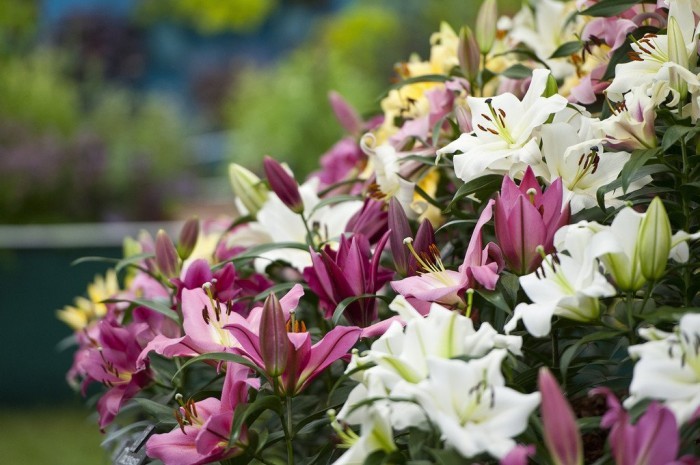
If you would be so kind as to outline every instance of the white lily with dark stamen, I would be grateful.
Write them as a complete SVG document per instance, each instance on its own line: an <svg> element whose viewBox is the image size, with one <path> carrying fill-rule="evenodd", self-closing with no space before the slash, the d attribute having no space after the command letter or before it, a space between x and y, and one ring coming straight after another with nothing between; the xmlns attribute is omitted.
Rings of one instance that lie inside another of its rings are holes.
<svg viewBox="0 0 700 465"><path fill-rule="evenodd" d="M606 91L608 98L616 102L623 101L623 94L634 88L645 87L657 81L668 82L676 95L684 96L687 91L687 86L674 69L674 65L686 69L691 69L697 61L697 35L695 17L689 0L676 0L670 3L667 35L660 35L649 33L631 44L632 50L629 55L632 61L627 63L618 64L615 69L615 78Z"/></svg>
<svg viewBox="0 0 700 465"><path fill-rule="evenodd" d="M653 399L662 401L674 414L679 424L683 424L696 417L700 408L700 315L688 313L681 318L679 327L672 333L666 333L652 328L640 330L640 335L649 342L629 347L629 352L632 357L638 360L635 366L630 387L630 396L625 402L625 406L629 408L644 399Z"/></svg>
<svg viewBox="0 0 700 465"><path fill-rule="evenodd" d="M454 167L456 175L465 182L486 174L511 174L524 169L526 165L532 165L537 175L542 156L536 130L546 123L550 116L566 108L567 100L559 95L543 97L550 74L548 70L534 70L530 86L522 101L509 92L490 98L482 98L468 97L467 102L472 115L472 126L475 132L462 134L459 138L438 151L438 156L462 152L454 156Z"/></svg>
<svg viewBox="0 0 700 465"><path fill-rule="evenodd" d="M606 151L602 134L597 134L594 125L596 121L589 118L580 118L580 127L565 123L554 123L543 126L541 131L542 149L550 179L561 177L565 200L570 202L572 214L597 205L596 195L599 188L616 180L631 155L627 152ZM622 205L616 198L624 193L621 188L605 193L606 205ZM639 189L652 180L647 176L630 183L627 193Z"/></svg>
<svg viewBox="0 0 700 465"><path fill-rule="evenodd" d="M506 334L516 329L518 321L522 320L527 331L535 337L545 337L551 332L551 320L554 315L577 321L590 322L598 319L600 310L599 298L613 296L617 293L615 289L598 270L598 262L584 251L572 251L572 256L561 254L546 256L540 269L533 273L520 277L520 284L532 303L521 303L515 308L513 317L505 326Z"/></svg>
<svg viewBox="0 0 700 465"><path fill-rule="evenodd" d="M432 357L427 360L430 377L416 387L415 394L418 401L431 420L438 428L445 443L453 448L461 455L468 458L486 452L495 458L502 458L516 446L513 437L523 432L527 427L529 415L540 403L540 392L523 394L505 386L505 381L501 371L501 365L507 353L506 349L492 351L484 357L466 362L459 360L448 360Z"/></svg>

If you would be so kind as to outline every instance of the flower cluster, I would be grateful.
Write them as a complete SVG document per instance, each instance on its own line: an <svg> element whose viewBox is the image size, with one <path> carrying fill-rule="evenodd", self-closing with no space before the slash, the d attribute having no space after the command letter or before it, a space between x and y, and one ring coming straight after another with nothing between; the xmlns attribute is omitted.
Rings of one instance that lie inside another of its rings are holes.
<svg viewBox="0 0 700 465"><path fill-rule="evenodd" d="M115 445L147 425L158 430L145 443L145 454L168 465L255 463L486 463L579 465L585 463L648 464L695 463L700 411L700 309L698 188L700 184L700 77L698 67L698 1L531 0L512 18L498 16L495 0L484 0L475 25L456 32L445 22L430 39L430 56L397 65L397 82L385 95L376 115L365 121L337 92L330 95L331 108L347 134L321 158L320 169L301 184L286 165L266 156L263 177L233 163L229 171L238 217L206 222L190 219L175 242L164 232L125 241L125 258L58 316L74 329L78 348L68 379L86 391L93 381L103 385L97 404L100 425Z"/></svg>

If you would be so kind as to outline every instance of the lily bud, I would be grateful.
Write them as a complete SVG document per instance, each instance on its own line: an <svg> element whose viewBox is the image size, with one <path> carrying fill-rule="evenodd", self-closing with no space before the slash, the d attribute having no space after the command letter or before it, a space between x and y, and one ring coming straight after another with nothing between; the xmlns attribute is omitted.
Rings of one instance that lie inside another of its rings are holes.
<svg viewBox="0 0 700 465"><path fill-rule="evenodd" d="M545 89L542 95L543 97L548 98L552 96L557 95L559 90L558 85L555 78L550 73L548 77Z"/></svg>
<svg viewBox="0 0 700 465"><path fill-rule="evenodd" d="M547 448L555 465L583 465L582 441L573 411L561 391L555 378L547 368L541 368L539 372L538 384L541 395L541 413L544 429L544 437Z"/></svg>
<svg viewBox="0 0 700 465"><path fill-rule="evenodd" d="M663 204L659 197L655 197L649 207L641 222L637 242L637 251L640 263L642 275L649 280L655 280L661 278L665 272L668 259L672 244L672 234L670 222L667 213Z"/></svg>
<svg viewBox="0 0 700 465"><path fill-rule="evenodd" d="M199 219L196 217L192 217L186 221L180 233L177 247L177 251L180 259L185 260L192 254L198 239L199 233Z"/></svg>
<svg viewBox="0 0 700 465"><path fill-rule="evenodd" d="M412 232L405 212L399 201L393 196L389 202L388 213L388 220L390 232L390 247L396 270L402 276L407 276L409 268L409 254L404 244L405 237L412 237Z"/></svg>
<svg viewBox="0 0 700 465"><path fill-rule="evenodd" d="M249 170L235 163L229 164L229 179L234 193L251 215L256 215L267 200L268 190L260 178Z"/></svg>
<svg viewBox="0 0 700 465"><path fill-rule="evenodd" d="M478 42L479 48L482 54L488 54L491 50L494 43L497 30L497 5L496 0L485 0L480 9L477 17L476 26L476 41Z"/></svg>
<svg viewBox="0 0 700 465"><path fill-rule="evenodd" d="M458 49L457 53L460 67L465 77L469 82L473 82L476 78L480 69L480 54L479 45L476 40L472 31L467 25L461 29L459 37Z"/></svg>
<svg viewBox="0 0 700 465"><path fill-rule="evenodd" d="M355 109L337 92L331 91L328 96L332 109L338 121L349 134L359 135L362 130L363 122Z"/></svg>
<svg viewBox="0 0 700 465"><path fill-rule="evenodd" d="M157 267L162 274L168 278L173 278L179 276L180 267L180 263L177 251L172 241L166 232L161 229L157 235L155 243L155 258Z"/></svg>
<svg viewBox="0 0 700 465"><path fill-rule="evenodd" d="M671 16L668 19L667 31L669 44L669 61L676 63L685 68L688 67L689 59L682 30L675 17ZM671 79L671 86L680 93L680 101L683 102L688 93L688 86L686 81L680 77L675 69L671 68L669 71Z"/></svg>
<svg viewBox="0 0 700 465"><path fill-rule="evenodd" d="M299 190L298 184L293 177L281 164L271 157L265 155L264 162L264 169L271 189L289 209L298 214L304 212L304 207Z"/></svg>
<svg viewBox="0 0 700 465"><path fill-rule="evenodd" d="M280 303L273 292L266 299L263 306L260 323L260 349L266 372L271 376L276 377L283 373L287 363L289 348L289 339L287 333L284 312Z"/></svg>

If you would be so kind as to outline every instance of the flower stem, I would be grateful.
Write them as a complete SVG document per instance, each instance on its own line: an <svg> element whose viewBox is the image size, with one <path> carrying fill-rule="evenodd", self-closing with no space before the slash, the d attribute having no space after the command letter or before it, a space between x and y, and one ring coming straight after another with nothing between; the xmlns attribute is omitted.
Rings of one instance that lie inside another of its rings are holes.
<svg viewBox="0 0 700 465"><path fill-rule="evenodd" d="M552 335L551 339L552 345L552 360L553 368L558 367L559 363L559 351L558 336L558 332L556 329L552 329Z"/></svg>
<svg viewBox="0 0 700 465"><path fill-rule="evenodd" d="M628 291L626 297L626 304L627 316L629 331L629 344L632 345L636 342L636 336L634 318L634 291Z"/></svg>
<svg viewBox="0 0 700 465"><path fill-rule="evenodd" d="M293 433L292 410L292 398L288 395L285 400L286 406L286 412L283 424L285 435L285 439L287 448L288 464L293 465L294 463L294 455L292 439L293 439Z"/></svg>
<svg viewBox="0 0 700 465"><path fill-rule="evenodd" d="M689 163L687 149L685 142L681 138L682 168L681 187L688 183ZM680 189L681 201L684 218L684 231L690 231L690 208L687 196L684 190ZM683 267L684 295L684 306L688 307L690 304L690 299L688 293L690 286L690 282L691 276L689 267Z"/></svg>

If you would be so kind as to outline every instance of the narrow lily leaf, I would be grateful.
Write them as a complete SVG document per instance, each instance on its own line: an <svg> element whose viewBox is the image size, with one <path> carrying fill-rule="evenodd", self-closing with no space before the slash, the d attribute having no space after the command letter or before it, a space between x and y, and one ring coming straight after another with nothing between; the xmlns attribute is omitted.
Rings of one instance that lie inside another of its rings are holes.
<svg viewBox="0 0 700 465"><path fill-rule="evenodd" d="M228 263L237 263L258 258L260 254L273 250L282 249L295 249L308 251L308 245L303 243L295 242L279 242L264 244L248 248L244 253L224 262L219 263L212 267L213 272L223 267Z"/></svg>
<svg viewBox="0 0 700 465"><path fill-rule="evenodd" d="M676 143L680 140L685 141L689 137L693 135L698 133L700 129L696 127L691 127L679 125L675 125L668 128L664 133L662 141L661 147L663 151L667 151Z"/></svg>
<svg viewBox="0 0 700 465"><path fill-rule="evenodd" d="M602 340L609 340L618 337L622 333L619 331L602 331L586 335L570 346L564 351L560 359L560 371L563 380L566 380L567 373L570 365L582 347L587 344Z"/></svg>
<svg viewBox="0 0 700 465"><path fill-rule="evenodd" d="M524 79L530 77L532 74L533 70L523 65L518 63L508 68L501 73L502 76L513 79Z"/></svg>
<svg viewBox="0 0 700 465"><path fill-rule="evenodd" d="M549 58L557 58L568 57L582 50L583 46L584 45L582 41L571 41L563 44L556 49Z"/></svg>
<svg viewBox="0 0 700 465"><path fill-rule="evenodd" d="M108 299L103 302L108 303L126 302L138 306L146 307L164 315L165 316L179 323L180 322L180 318L178 314L168 306L161 302L143 299Z"/></svg>
<svg viewBox="0 0 700 465"><path fill-rule="evenodd" d="M173 407L167 406L149 399L145 398L139 398L137 397L132 400L146 411L151 414L155 417L160 421L164 421L172 419L172 423L176 423L173 416Z"/></svg>
<svg viewBox="0 0 700 465"><path fill-rule="evenodd" d="M272 293L285 293L296 285L301 284L304 289L308 291L308 287L305 283L289 282L283 282L275 285L265 290L254 296L253 301L260 301L264 299Z"/></svg>
<svg viewBox="0 0 700 465"><path fill-rule="evenodd" d="M306 216L310 217L316 212L323 207L345 202L352 201L361 201L363 197L356 195L337 195L322 200L312 208L311 212Z"/></svg>
<svg viewBox="0 0 700 465"><path fill-rule="evenodd" d="M386 302L386 303L390 303L391 299L389 296L380 295L376 294L364 294L362 295L349 297L340 302L337 306L333 314L332 319L333 323L337 324L347 307L354 302L362 299L377 298L382 300Z"/></svg>
<svg viewBox="0 0 700 465"><path fill-rule="evenodd" d="M630 182L633 182L645 176L663 172L669 170L666 166L659 164L655 164L653 165L646 165L636 170L631 176ZM604 199L606 193L622 187L622 179L619 179L599 188L596 193L596 197L598 204L602 210L606 210Z"/></svg>
<svg viewBox="0 0 700 465"><path fill-rule="evenodd" d="M137 266L138 268L138 263L142 261L147 259L154 258L154 253L143 253L135 255L119 260L114 268L117 273L124 268L130 266Z"/></svg>
<svg viewBox="0 0 700 465"><path fill-rule="evenodd" d="M238 363L248 367L258 372L261 376L265 376L265 373L254 363L242 356L227 352L214 352L210 353L206 353L190 359L185 362L173 376L173 380L187 367L198 362L210 360L219 361L226 361Z"/></svg>
<svg viewBox="0 0 700 465"><path fill-rule="evenodd" d="M612 17L624 12L633 6L644 2L640 0L603 0L598 3L580 12L579 15L599 17Z"/></svg>
<svg viewBox="0 0 700 465"><path fill-rule="evenodd" d="M473 194L480 198L484 198L488 197L500 188L504 177L500 175L485 175L472 180L462 185L457 191L447 208L448 211L454 208L456 203L466 197Z"/></svg>
<svg viewBox="0 0 700 465"><path fill-rule="evenodd" d="M244 422L248 421L251 423L261 415L265 410L271 410L279 414L282 410L282 405L279 397L272 395L267 396L259 396L254 402L247 404L241 404L237 405L234 411L233 420L229 441L229 445L234 444L238 439Z"/></svg>
<svg viewBox="0 0 700 465"><path fill-rule="evenodd" d="M620 178L622 181L623 192L627 191L631 182L632 176L639 169L646 164L648 160L657 156L661 153L660 149L656 148L655 149L639 150L635 150L621 171Z"/></svg>

